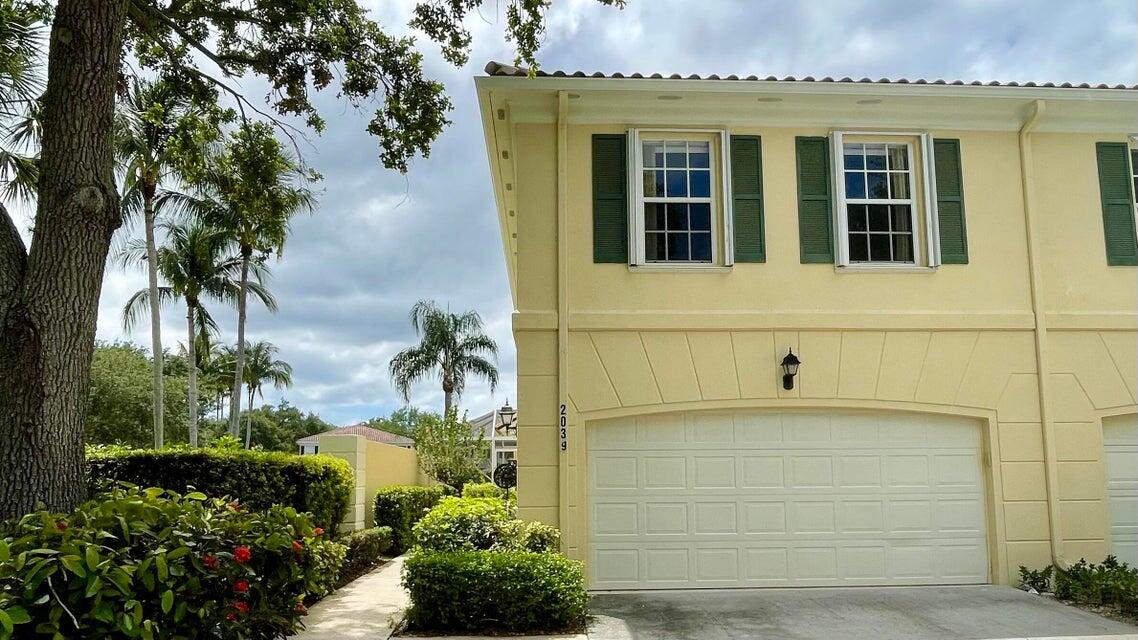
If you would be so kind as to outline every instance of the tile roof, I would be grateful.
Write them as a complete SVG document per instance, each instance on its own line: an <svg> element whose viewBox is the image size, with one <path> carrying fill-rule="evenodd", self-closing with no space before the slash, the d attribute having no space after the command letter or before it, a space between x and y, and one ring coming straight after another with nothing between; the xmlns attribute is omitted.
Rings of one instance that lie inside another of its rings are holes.
<svg viewBox="0 0 1138 640"><path fill-rule="evenodd" d="M318 434L296 439L296 445L309 444L316 444L319 435L359 435L373 441L404 447L414 446L414 441L410 438L370 427L363 423L336 428Z"/></svg>
<svg viewBox="0 0 1138 640"><path fill-rule="evenodd" d="M1018 82L945 80L941 79L928 80L921 78L911 80L904 78L893 79L885 78L873 79L866 77L859 79L845 77L836 79L831 77L815 78L811 76L800 77L788 76L780 78L776 76L759 77L754 75L743 77L735 75L721 76L714 74L703 76L696 74L684 76L680 74L663 75L658 73L648 75L636 73L626 75L618 72L607 75L601 72L567 71L558 70L550 72L539 70L534 74L538 77L573 78L652 79L691 80L713 80L771 82L812 82L850 84L890 84L978 86L1063 88L1130 90L1138 90L1138 84L1134 85L1118 84L1114 85L1081 83L1054 83ZM513 77L528 77L528 69L491 61L485 66L485 72L490 76Z"/></svg>

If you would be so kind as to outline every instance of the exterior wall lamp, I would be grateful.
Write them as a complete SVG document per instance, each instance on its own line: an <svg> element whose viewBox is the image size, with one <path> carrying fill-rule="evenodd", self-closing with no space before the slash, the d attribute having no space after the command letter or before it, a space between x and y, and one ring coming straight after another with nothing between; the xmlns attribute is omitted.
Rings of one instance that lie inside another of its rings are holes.
<svg viewBox="0 0 1138 640"><path fill-rule="evenodd" d="M788 354L782 359L781 366L784 372L783 379L783 388L791 391L794 387L794 378L798 371L801 361L793 354L792 349L788 349Z"/></svg>

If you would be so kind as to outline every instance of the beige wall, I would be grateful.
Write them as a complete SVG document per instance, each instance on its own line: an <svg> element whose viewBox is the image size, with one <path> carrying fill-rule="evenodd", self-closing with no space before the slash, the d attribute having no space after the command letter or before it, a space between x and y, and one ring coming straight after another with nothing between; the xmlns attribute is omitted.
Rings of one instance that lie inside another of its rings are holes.
<svg viewBox="0 0 1138 640"><path fill-rule="evenodd" d="M348 514L344 522L344 531L374 527L374 496L380 487L397 484L427 486L430 482L420 469L416 451L373 441L357 435L324 435L319 437L319 452L346 460L353 469L356 484Z"/></svg>
<svg viewBox="0 0 1138 640"><path fill-rule="evenodd" d="M585 559L585 430L592 419L665 411L743 407L848 408L942 413L978 417L985 426L994 581L1011 581L1019 564L1038 567L1050 563L1051 541L1039 372L1018 139L1016 132L933 131L934 136L961 139L970 265L946 265L927 273L838 273L833 266L799 264L794 136L827 134L824 129L732 128L731 132L762 135L767 262L706 273L631 272L625 265L592 263L590 134L623 129L570 126L567 133L568 299L568 453L558 453L557 224L556 128L549 124L516 124L514 134L517 174L517 315L519 419L519 515L561 525L569 555ZM1101 559L1110 549L1101 436L1102 417L1138 412L1138 268L1106 266L1094 152L1095 141L1126 139L1115 134L1033 134L1036 210L1042 285L1039 295L1050 331L1040 347L1050 372L1045 387L1056 465L1060 534L1057 549L1066 558ZM789 346L804 360L794 391L782 391L777 364Z"/></svg>

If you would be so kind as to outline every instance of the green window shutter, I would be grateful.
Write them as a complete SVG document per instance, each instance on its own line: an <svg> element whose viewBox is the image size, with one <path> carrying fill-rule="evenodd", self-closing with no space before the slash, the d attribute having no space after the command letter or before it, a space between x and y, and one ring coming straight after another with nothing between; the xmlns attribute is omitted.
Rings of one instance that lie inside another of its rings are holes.
<svg viewBox="0 0 1138 640"><path fill-rule="evenodd" d="M628 181L627 176L627 143L625 134L594 134L592 142L593 226L594 263L628 263L628 246L629 242L627 200Z"/></svg>
<svg viewBox="0 0 1138 640"><path fill-rule="evenodd" d="M802 263L834 263L834 250L832 234L832 204L829 150L829 139L825 137L797 137L795 141L796 147L799 213L800 254Z"/></svg>
<svg viewBox="0 0 1138 640"><path fill-rule="evenodd" d="M1128 160L1128 144L1120 142L1098 142L1096 148L1107 260L1108 265L1129 266L1138 265L1138 242L1135 235L1135 206L1131 172Z"/></svg>
<svg viewBox="0 0 1138 640"><path fill-rule="evenodd" d="M940 263L945 264L968 264L967 234L966 230L959 139L934 139L933 144L933 159L935 170L935 183L940 245Z"/></svg>
<svg viewBox="0 0 1138 640"><path fill-rule="evenodd" d="M762 190L762 160L761 139L757 136L731 136L730 145L731 178L734 238L734 262L765 262L765 247Z"/></svg>

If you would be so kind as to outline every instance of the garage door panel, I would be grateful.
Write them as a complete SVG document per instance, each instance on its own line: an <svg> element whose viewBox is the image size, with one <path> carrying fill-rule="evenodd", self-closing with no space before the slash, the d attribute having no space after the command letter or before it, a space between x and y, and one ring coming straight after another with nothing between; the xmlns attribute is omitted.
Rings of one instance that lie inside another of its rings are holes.
<svg viewBox="0 0 1138 640"><path fill-rule="evenodd" d="M665 417L667 437L648 436L658 415L636 418L635 441L628 441L628 421L621 422L622 437L605 436L606 423L589 425L590 510L590 585L601 589L971 583L988 581L985 515L979 448L979 426L974 422L949 420L948 434L940 437L936 420L909 420L892 416L750 412L678 415ZM674 441L683 424L685 444ZM602 571L591 568L606 562L616 563ZM594 442L610 448L592 449Z"/></svg>
<svg viewBox="0 0 1138 640"><path fill-rule="evenodd" d="M1103 438L1107 478L1107 490L1110 514L1110 531L1113 555L1133 566L1138 566L1138 416L1131 415L1108 418L1103 422Z"/></svg>

